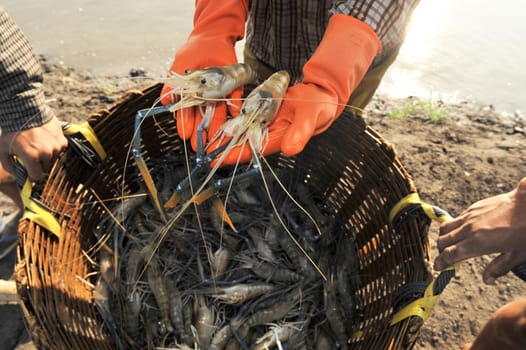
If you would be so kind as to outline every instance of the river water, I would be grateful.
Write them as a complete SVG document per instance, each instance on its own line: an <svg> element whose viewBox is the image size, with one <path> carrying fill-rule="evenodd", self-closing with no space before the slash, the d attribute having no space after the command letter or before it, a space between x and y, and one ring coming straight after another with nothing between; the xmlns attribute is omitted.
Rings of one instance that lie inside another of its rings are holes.
<svg viewBox="0 0 526 350"><path fill-rule="evenodd" d="M397 97L416 95L424 98L441 99L452 101L468 100L485 105L492 104L497 110L509 112L526 111L526 70L522 65L526 60L526 23L525 19L526 2L522 0L422 0L413 17L410 31L397 61L389 70L380 88L380 92ZM184 42L191 28L194 0L107 1L103 0L4 0L1 4L16 21L29 38L36 52L48 56L53 62L61 62L68 66L90 71L94 74L112 74L126 76L132 68L144 69L152 76L164 76L178 47Z"/></svg>

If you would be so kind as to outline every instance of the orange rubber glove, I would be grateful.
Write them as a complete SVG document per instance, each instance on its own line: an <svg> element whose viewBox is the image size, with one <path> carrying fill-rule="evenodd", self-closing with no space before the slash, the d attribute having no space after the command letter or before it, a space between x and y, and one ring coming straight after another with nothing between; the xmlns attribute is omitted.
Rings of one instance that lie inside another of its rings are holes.
<svg viewBox="0 0 526 350"><path fill-rule="evenodd" d="M289 88L277 116L274 121L269 127L269 139L264 151L264 155L275 153L280 151L286 155L292 156L301 152L312 136L324 132L342 112L351 94L365 75L373 60L380 50L381 44L375 32L365 23L350 16L337 14L331 17L321 43L303 68L303 81ZM225 164L235 164L238 160L245 162L251 160L251 150L247 147L236 147L225 158Z"/></svg>
<svg viewBox="0 0 526 350"><path fill-rule="evenodd" d="M237 63L237 59L234 46L237 41L243 38L248 10L248 0L196 0L196 7L194 17L194 27L187 41L177 52L169 71L183 74L187 71L215 66L225 66ZM195 151L197 127L202 119L198 107L191 107L177 112L177 128L179 136L185 140L192 138L192 145ZM227 111L225 103L219 103L209 128L209 134L213 135L225 121L227 117ZM179 97L176 91L171 92L172 88L165 83L161 93L161 104L175 103ZM242 89L237 89L229 98L233 98L233 103L241 104ZM232 108L230 112L236 116L239 112L239 108Z"/></svg>

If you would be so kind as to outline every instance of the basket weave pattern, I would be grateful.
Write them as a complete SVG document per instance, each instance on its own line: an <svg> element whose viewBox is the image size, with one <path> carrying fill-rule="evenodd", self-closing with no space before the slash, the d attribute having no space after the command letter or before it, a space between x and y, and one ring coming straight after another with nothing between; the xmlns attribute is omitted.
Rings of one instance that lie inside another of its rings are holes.
<svg viewBox="0 0 526 350"><path fill-rule="evenodd" d="M20 225L21 238L18 250L17 281L27 327L36 345L43 349L114 349L92 299L95 265L90 254L96 241L93 232L107 211L107 203L121 194L133 192L128 180L139 176L131 155L130 146L134 132L134 118L137 110L150 107L159 95L162 85L155 85L143 91L131 92L110 109L91 116L88 121L108 156L96 169L89 166L70 149L55 164L37 199L54 214L62 228L61 238L57 238L35 223L26 219ZM402 287L412 283L429 282L427 233L430 220L422 217L408 217L394 230L389 220L389 212L400 199L416 191L410 177L401 164L393 148L359 117L345 112L329 130L313 139L302 153L295 157L274 156L269 160L275 167L284 168L296 173L305 181L317 198L323 198L324 204L342 220L341 234L352 234L358 247L360 272L362 287L355 293L363 308L363 314L356 333L350 340L350 349L411 349L422 323L419 318L409 318L390 326L390 320L396 309L395 297ZM152 118L147 118L142 125L143 155L147 162L150 157L158 157L167 152L183 153L183 144L177 136L175 121L171 115L165 114Z"/></svg>

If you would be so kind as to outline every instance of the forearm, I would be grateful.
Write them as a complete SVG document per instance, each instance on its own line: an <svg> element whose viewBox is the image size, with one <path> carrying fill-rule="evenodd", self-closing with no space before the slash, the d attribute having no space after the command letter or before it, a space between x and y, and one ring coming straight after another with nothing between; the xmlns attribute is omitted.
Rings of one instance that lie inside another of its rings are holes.
<svg viewBox="0 0 526 350"><path fill-rule="evenodd" d="M526 349L526 297L512 302L504 306L493 314L471 346L470 350L517 349Z"/></svg>
<svg viewBox="0 0 526 350"><path fill-rule="evenodd" d="M42 85L43 78L40 64L32 51L28 41L20 29L1 7L0 9L0 128L4 133L17 131L43 125L52 119L54 115L50 108L46 106Z"/></svg>
<svg viewBox="0 0 526 350"><path fill-rule="evenodd" d="M517 188L518 195L522 198L526 198L526 176L519 181ZM522 208L522 209L526 209L526 208ZM526 201L525 202L526 204Z"/></svg>

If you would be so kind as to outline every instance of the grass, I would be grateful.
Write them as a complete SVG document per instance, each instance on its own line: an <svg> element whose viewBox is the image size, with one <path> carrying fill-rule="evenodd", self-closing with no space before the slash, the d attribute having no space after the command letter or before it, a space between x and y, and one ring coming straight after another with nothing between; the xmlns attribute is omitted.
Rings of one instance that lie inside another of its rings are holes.
<svg viewBox="0 0 526 350"><path fill-rule="evenodd" d="M417 99L419 100L410 100L400 109L391 110L387 114L389 117L397 119L404 119L408 118L412 116L418 115L422 116L428 120L433 123L442 123L446 122L447 108L441 100L432 99L432 95L429 99L425 100Z"/></svg>
<svg viewBox="0 0 526 350"><path fill-rule="evenodd" d="M407 102L402 109L395 109L388 112L387 115L392 118L397 119L405 119L409 117L414 114L416 107L414 103L412 102Z"/></svg>

